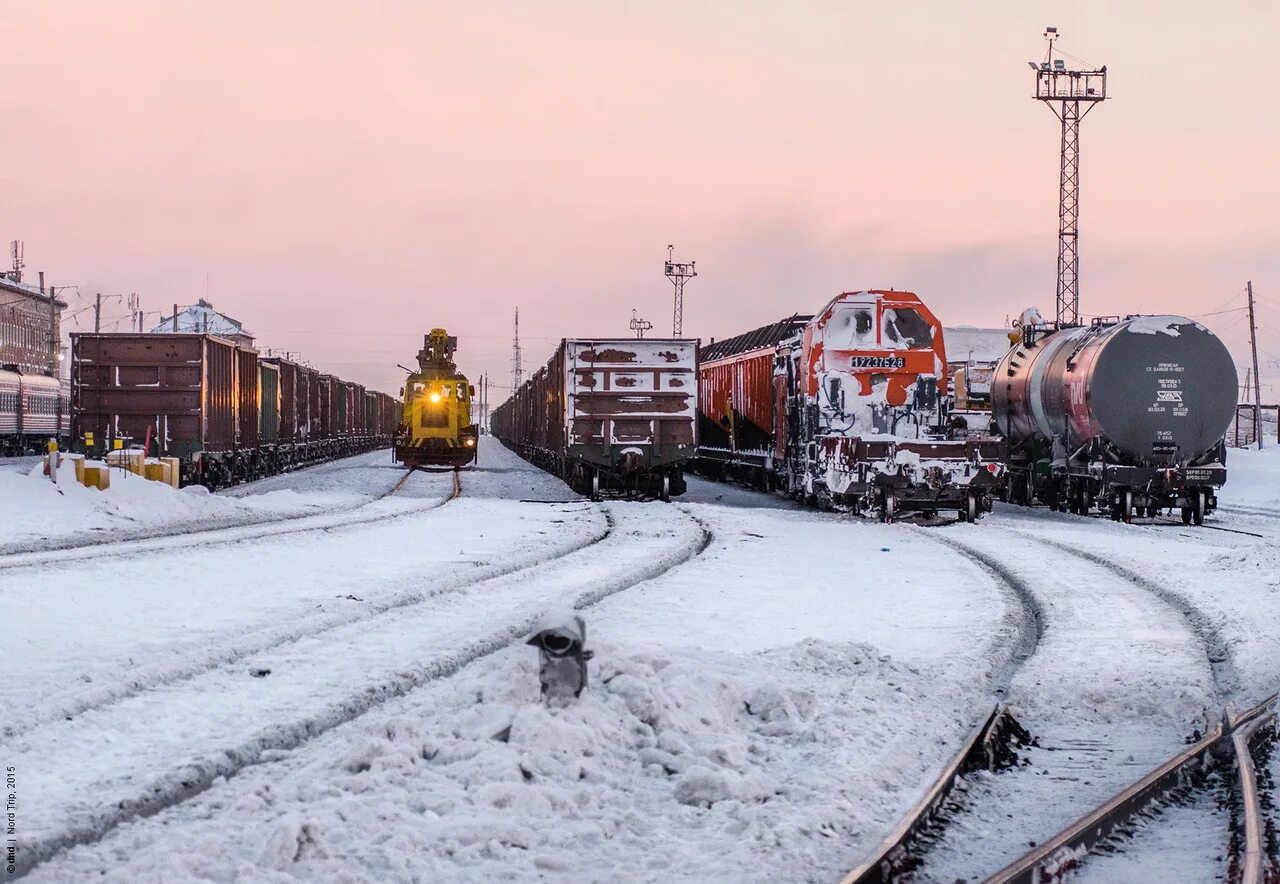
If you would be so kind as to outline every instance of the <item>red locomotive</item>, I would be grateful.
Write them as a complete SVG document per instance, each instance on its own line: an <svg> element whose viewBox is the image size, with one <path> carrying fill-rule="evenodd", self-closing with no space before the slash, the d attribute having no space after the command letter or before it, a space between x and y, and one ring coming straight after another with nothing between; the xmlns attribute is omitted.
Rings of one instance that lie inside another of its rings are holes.
<svg viewBox="0 0 1280 884"><path fill-rule="evenodd" d="M710 344L700 354L699 383L700 435L698 467L714 476L730 476L764 488L777 488L825 507L837 506L892 521L899 512L954 510L971 522L990 509L992 495L1004 478L1003 445L997 438L970 436L962 420L949 421L945 347L941 325L915 293L874 290L840 294L814 316L796 315L769 326Z"/></svg>

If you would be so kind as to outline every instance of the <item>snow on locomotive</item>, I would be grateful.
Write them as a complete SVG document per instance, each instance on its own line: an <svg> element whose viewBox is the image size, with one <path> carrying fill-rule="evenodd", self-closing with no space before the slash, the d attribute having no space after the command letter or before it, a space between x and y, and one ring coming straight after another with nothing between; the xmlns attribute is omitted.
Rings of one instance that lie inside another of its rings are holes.
<svg viewBox="0 0 1280 884"><path fill-rule="evenodd" d="M1234 412L1238 378L1229 352L1221 340L1201 324L1180 316L1141 316L1095 320L1091 325L1060 328L1038 322L1038 312L1025 313L1023 339L997 366L993 397L993 420L1009 444L1009 497L1015 503L1045 502L1054 508L1085 515L1095 507L1117 520L1130 521L1135 514L1153 515L1164 508L1180 508L1183 522L1199 524L1217 505L1215 490L1226 481L1224 438Z"/></svg>
<svg viewBox="0 0 1280 884"><path fill-rule="evenodd" d="M987 511L1004 475L1002 442L996 438L970 435L959 422L949 420L946 360L942 326L915 293L875 290L840 294L813 317L796 315L769 326L709 344L700 354L699 383L700 434L698 468L714 477L732 477L763 488L779 489L824 507L838 506L891 521L902 512L956 510L962 519L974 521Z"/></svg>

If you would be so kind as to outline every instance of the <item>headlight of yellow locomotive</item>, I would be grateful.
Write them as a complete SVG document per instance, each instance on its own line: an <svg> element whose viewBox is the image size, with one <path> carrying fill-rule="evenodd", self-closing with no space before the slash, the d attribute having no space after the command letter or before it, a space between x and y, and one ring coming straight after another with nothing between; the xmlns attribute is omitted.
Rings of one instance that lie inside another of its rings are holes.
<svg viewBox="0 0 1280 884"><path fill-rule="evenodd" d="M433 403L439 403L441 400L441 394L437 391L432 391L429 395L429 401Z"/></svg>

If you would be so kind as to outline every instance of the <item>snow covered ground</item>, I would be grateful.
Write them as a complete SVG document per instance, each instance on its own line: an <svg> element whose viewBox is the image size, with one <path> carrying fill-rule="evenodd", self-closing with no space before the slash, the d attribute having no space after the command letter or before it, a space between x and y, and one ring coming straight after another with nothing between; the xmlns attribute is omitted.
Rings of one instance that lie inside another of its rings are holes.
<svg viewBox="0 0 1280 884"><path fill-rule="evenodd" d="M402 474L384 450L332 462L297 473L286 474L213 495L199 485L179 490L113 469L111 486L105 491L87 488L75 482L69 461L63 464L61 480L55 484L42 474L43 464L39 459L24 472L0 470L0 512L14 515L0 522L0 554L21 551L68 548L99 543L112 543L150 536L265 523L356 509L386 494Z"/></svg>
<svg viewBox="0 0 1280 884"><path fill-rule="evenodd" d="M977 877L1176 751L1199 716L1227 700L1248 703L1280 683L1280 596L1274 522L1231 506L1264 509L1280 498L1280 459L1269 453L1235 458L1220 521L1249 534L1077 518L1004 508L977 526L883 526L797 508L781 498L697 480L677 503L587 502L485 437L478 470L463 473L456 500L450 474L416 474L396 496L383 497L400 475L380 453L196 498L203 520L302 512L283 535L274 524L134 543L104 556L94 550L0 557L0 623L12 624L0 687L0 765L17 768L19 865L32 881L577 881L834 881L871 853L999 696L1041 740L1030 767L969 782L966 812L939 843L922 880ZM549 708L540 701L534 650L522 642L548 611L576 608L586 618L592 684L576 703ZM183 494L104 511L38 496L43 505L77 513L73 537L143 519L147 531L192 521ZM1189 820L1191 808L1149 822L1152 845ZM1021 577L1028 600L982 560ZM1105 880L1123 880L1136 859L1106 869ZM964 855L974 843L991 845L972 868Z"/></svg>

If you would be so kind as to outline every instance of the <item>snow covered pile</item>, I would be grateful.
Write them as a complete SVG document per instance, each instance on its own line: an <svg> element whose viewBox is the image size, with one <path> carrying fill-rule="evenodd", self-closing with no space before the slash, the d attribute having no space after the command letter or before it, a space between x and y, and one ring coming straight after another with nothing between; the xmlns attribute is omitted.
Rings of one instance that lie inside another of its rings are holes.
<svg viewBox="0 0 1280 884"><path fill-rule="evenodd" d="M872 850L969 723L948 698L969 692L949 689L946 675L903 667L865 645L809 641L751 655L715 655L696 659L633 653L598 644L590 689L569 706L549 708L540 703L533 650L523 646L502 652L448 682L417 693L383 714L338 730L312 751L245 774L233 791L213 790L203 805L162 820L166 832L180 825L183 837L154 842L124 833L107 848L68 856L77 873L109 868L104 880L179 880L218 867L226 880L458 881L533 880L563 873L581 881L834 880Z"/></svg>
<svg viewBox="0 0 1280 884"><path fill-rule="evenodd" d="M43 463L32 468L28 474L0 471L0 511L8 516L0 524L0 552L37 547L48 541L58 545L78 539L101 538L107 531L122 538L161 529L202 528L243 524L277 518L319 513L354 506L368 497L360 494L301 494L295 491L278 491L240 500L211 495L204 487L194 486L176 490L161 482L147 480L123 470L111 469L111 485L105 492L77 483L73 464L69 458L62 463L56 485L43 472Z"/></svg>

